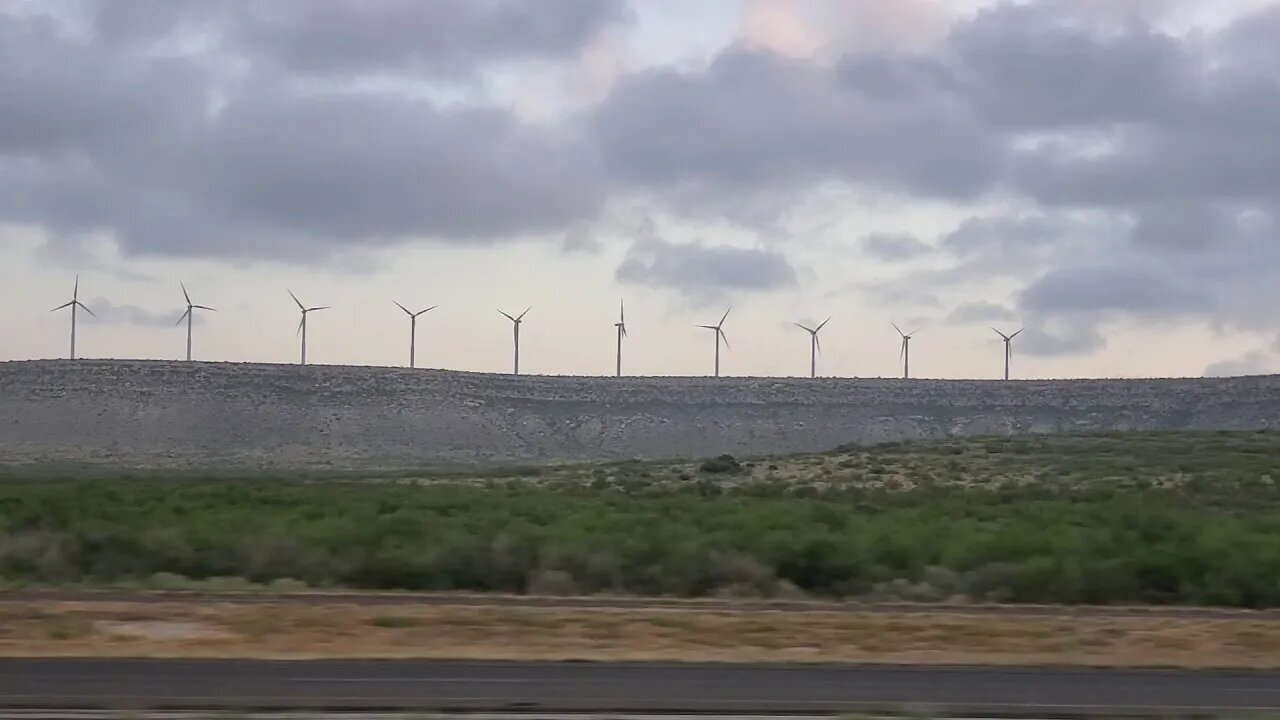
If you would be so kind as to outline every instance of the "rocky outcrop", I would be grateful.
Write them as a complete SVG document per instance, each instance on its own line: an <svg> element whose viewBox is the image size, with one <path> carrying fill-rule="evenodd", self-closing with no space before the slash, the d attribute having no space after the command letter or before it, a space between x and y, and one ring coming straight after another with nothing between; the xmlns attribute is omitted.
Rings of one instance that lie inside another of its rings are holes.
<svg viewBox="0 0 1280 720"><path fill-rule="evenodd" d="M35 361L0 363L0 462L85 462L141 466L350 469L475 463L769 454L826 450L843 443L993 434L1054 433L1106 430L1253 429L1280 427L1280 376L1213 379L1032 381L963 381L866 379L518 377L445 371L355 367L137 361Z"/></svg>

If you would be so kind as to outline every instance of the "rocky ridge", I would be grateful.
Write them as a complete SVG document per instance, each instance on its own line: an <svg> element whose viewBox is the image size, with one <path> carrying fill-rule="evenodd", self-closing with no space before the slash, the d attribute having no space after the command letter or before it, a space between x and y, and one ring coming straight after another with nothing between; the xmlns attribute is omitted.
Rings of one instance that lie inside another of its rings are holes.
<svg viewBox="0 0 1280 720"><path fill-rule="evenodd" d="M1131 430L1280 428L1280 376L1200 379L1013 381L846 379L503 376L449 371L385 368L145 361L25 361L0 363L0 463L83 462L146 467L354 468L703 456L724 453L754 455L828 450L840 444L957 436Z"/></svg>

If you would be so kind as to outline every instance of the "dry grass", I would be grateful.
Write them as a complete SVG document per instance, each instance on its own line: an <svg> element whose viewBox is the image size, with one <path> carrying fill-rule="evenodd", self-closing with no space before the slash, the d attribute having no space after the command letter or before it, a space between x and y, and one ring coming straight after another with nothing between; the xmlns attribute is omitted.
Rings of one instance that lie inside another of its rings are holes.
<svg viewBox="0 0 1280 720"><path fill-rule="evenodd" d="M928 615L844 612L553 609L441 606L296 605L285 602L235 605L183 603L67 602L37 604L0 603L0 656L339 658L397 658L551 660L616 660L1031 664L1251 668L1280 668L1280 621L1126 617L984 617L939 611Z"/></svg>

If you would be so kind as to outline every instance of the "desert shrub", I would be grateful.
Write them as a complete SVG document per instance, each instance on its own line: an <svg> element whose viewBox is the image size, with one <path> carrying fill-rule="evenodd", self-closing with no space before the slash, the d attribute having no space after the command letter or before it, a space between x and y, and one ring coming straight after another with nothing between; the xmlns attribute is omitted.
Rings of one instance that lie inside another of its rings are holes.
<svg viewBox="0 0 1280 720"><path fill-rule="evenodd" d="M527 590L529 594L549 596L572 596L580 594L580 590L572 575L564 570L539 570L532 573L528 581Z"/></svg>
<svg viewBox="0 0 1280 720"><path fill-rule="evenodd" d="M738 474L744 471L743 466L731 455L727 454L723 454L718 457L706 460L699 467L700 471L705 473L728 474Z"/></svg>
<svg viewBox="0 0 1280 720"><path fill-rule="evenodd" d="M787 592L824 596L894 593L927 600L962 595L977 599L1014 602L1199 604L1256 607L1280 606L1280 487L1251 481L1247 495L1217 480L1137 489L1099 482L1080 487L1002 482L970 488L935 485L910 492L854 486L827 488L755 480L727 483L705 476L688 483L657 483L636 495L578 484L554 489L519 483L479 487L467 484L393 485L261 481L171 483L155 480L0 484L0 582L37 584L125 582L220 589L319 587L496 592L611 592L653 595L773 594Z"/></svg>

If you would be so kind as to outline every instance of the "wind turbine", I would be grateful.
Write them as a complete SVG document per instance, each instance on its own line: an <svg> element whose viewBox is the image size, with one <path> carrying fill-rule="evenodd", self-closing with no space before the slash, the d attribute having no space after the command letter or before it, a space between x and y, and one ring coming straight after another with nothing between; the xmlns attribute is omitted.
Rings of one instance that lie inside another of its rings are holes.
<svg viewBox="0 0 1280 720"><path fill-rule="evenodd" d="M524 316L531 310L531 306L518 316L513 316L501 310L497 311L513 322L514 350L514 366L513 375L519 375L519 348L520 326Z"/></svg>
<svg viewBox="0 0 1280 720"><path fill-rule="evenodd" d="M901 336L901 341L900 358L903 362L903 379L909 379L909 362L910 352L909 345L912 338L919 330L914 331L911 333L904 333L895 323L891 323L895 329Z"/></svg>
<svg viewBox="0 0 1280 720"><path fill-rule="evenodd" d="M811 378L816 378L816 356L820 351L820 343L818 334L823 327L831 320L830 316L815 328L811 328L799 323L794 324L807 332L811 335Z"/></svg>
<svg viewBox="0 0 1280 720"><path fill-rule="evenodd" d="M616 376L621 378L622 368L622 350L623 340L627 335L625 320L625 314L624 303L620 299L620 321L614 324L617 330L617 349Z"/></svg>
<svg viewBox="0 0 1280 720"><path fill-rule="evenodd" d="M726 336L722 329L723 324L732 308L730 307L725 313L717 325L700 325L697 327L713 330L715 335L715 377L720 377L720 342L722 338L727 349L729 344Z"/></svg>
<svg viewBox="0 0 1280 720"><path fill-rule="evenodd" d="M1004 345L1004 380L1009 380L1010 374L1011 344L1012 340L1026 328L1022 328L1010 335L1008 335L992 327L991 329L999 335L1003 339Z"/></svg>
<svg viewBox="0 0 1280 720"><path fill-rule="evenodd" d="M410 364L410 368L415 368L416 332L416 322L418 317L436 308L435 305L419 311L415 313L410 311L406 307L395 301L393 301L405 314L409 316L411 323Z"/></svg>
<svg viewBox="0 0 1280 720"><path fill-rule="evenodd" d="M71 307L70 360L76 360L76 332L77 310L82 309L94 317L98 317L90 309L78 300L78 275L77 273L73 292L73 296L72 300L51 310L52 313L65 308Z"/></svg>
<svg viewBox="0 0 1280 720"><path fill-rule="evenodd" d="M291 291L288 291L290 295L298 306L301 312L301 318L297 333L301 335L301 364L306 365L306 337L307 317L310 312L312 312L330 308L332 306L305 307Z"/></svg>
<svg viewBox="0 0 1280 720"><path fill-rule="evenodd" d="M186 358L188 362L192 360L192 328L193 324L194 310L198 309L203 310L216 311L216 309L211 307L193 304L187 291L184 284L180 283L186 302L186 309L182 316L175 322L175 326L180 325L185 318L187 325Z"/></svg>

